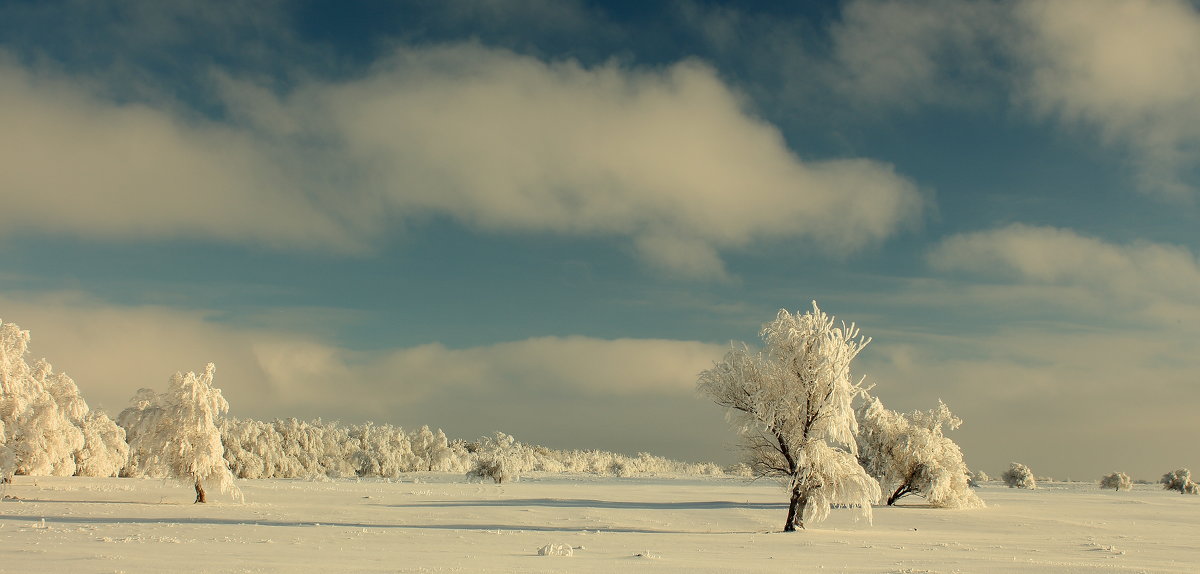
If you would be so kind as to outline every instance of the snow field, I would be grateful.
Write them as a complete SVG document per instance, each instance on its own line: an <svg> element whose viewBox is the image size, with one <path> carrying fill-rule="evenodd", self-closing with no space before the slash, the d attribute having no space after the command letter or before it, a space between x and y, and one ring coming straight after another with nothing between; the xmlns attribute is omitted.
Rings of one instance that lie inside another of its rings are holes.
<svg viewBox="0 0 1200 574"><path fill-rule="evenodd" d="M170 480L21 476L4 488L0 511L0 572L776 572L785 571L880 572L1193 572L1200 561L1198 499L1140 484L1131 492L1101 491L1095 483L1047 483L1033 491L1006 488L993 481L978 491L989 508L966 510L930 509L909 498L896 507L876 507L874 525L854 521L857 513L840 508L815 528L791 534L780 533L786 514L786 495L777 485L729 479L629 479L547 475L502 485L465 482L460 474L423 474L397 481L238 480L247 502L239 504L215 494L208 505L192 505L193 489Z"/></svg>

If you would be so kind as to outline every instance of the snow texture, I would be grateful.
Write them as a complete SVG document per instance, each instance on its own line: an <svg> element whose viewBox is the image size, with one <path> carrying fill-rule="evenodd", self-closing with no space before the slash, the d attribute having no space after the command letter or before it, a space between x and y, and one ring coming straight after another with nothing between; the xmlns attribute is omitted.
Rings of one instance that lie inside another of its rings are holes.
<svg viewBox="0 0 1200 574"><path fill-rule="evenodd" d="M939 572L1068 574L1086 572L1190 574L1200 562L1200 547L1195 543L1200 497L1184 497L1155 485L1138 485L1119 496L1097 491L1095 482L1041 484L1038 490L1009 489L993 482L977 492L989 504L985 511L961 512L918 505L877 508L871 528L856 524L853 510L835 508L820 530L811 530L800 540L776 532L783 505L776 485L733 478L684 479L624 478L533 473L501 488L465 482L462 473L421 473L404 479L238 480L249 502L234 505L216 496L207 506L181 501L175 484L152 479L17 476L13 484L0 486L6 498L0 504L0 570L32 574L66 572L354 572L358 573L435 572L565 572L605 574L614 572L775 573L788 571L885 573ZM538 557L536 550L548 544L571 545L573 557Z"/></svg>

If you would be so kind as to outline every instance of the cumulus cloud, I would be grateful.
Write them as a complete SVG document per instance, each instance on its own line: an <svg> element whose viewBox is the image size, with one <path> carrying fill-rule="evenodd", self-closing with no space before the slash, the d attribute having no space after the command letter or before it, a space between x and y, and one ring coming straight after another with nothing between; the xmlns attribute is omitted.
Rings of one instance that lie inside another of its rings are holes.
<svg viewBox="0 0 1200 574"><path fill-rule="evenodd" d="M922 201L916 187L886 164L863 159L803 161L788 149L778 129L748 113L740 97L703 64L687 61L660 69L629 69L614 63L588 68L570 61L547 62L501 50L463 45L428 49L402 49L361 77L339 82L312 81L281 96L255 84L217 75L232 123L203 120L167 107L112 103L69 78L28 70L9 59L0 60L0 117L8 127L0 136L7 168L0 173L5 231L30 230L103 238L194 237L308 249L356 250L370 244L387 226L444 214L484 230L627 237L650 265L694 276L722 276L719 252L763 241L798 239L817 250L842 254L879 242L919 218Z"/></svg>
<svg viewBox="0 0 1200 574"><path fill-rule="evenodd" d="M1189 181L1188 172L1198 167L1196 159L1200 144L1200 28L1200 13L1194 5L1181 1L1092 0L1056 1L1033 0L1022 3L1017 13L1029 33L1016 48L1028 73L1027 96L1039 112L1059 116L1064 122L1097 128L1107 141L1133 151L1142 189L1176 198L1194 197L1196 189Z"/></svg>
<svg viewBox="0 0 1200 574"><path fill-rule="evenodd" d="M114 103L89 93L86 82L75 82L55 75L28 71L0 52L0 141L0 198L4 205L0 218L4 233L39 232L100 239L173 238L199 237L280 247L356 249L358 240L305 193L303 183L289 168L299 165L296 157L281 157L243 130L144 105Z"/></svg>
<svg viewBox="0 0 1200 574"><path fill-rule="evenodd" d="M1181 246L1141 241L1126 245L1118 245L1064 229L1016 224L1002 228L947 237L929 253L929 260L935 269L946 271L960 271L993 278L1007 279L1036 288L1040 286L1054 287L1066 305L1091 304L1106 307L1115 302L1143 311L1152 311L1154 318L1174 321L1182 317L1200 317L1200 265L1195 254Z"/></svg>
<svg viewBox="0 0 1200 574"><path fill-rule="evenodd" d="M801 238L821 250L850 251L881 240L918 216L921 202L914 186L886 165L865 160L804 162L789 151L776 128L746 113L739 98L705 65L688 61L660 70L631 70L612 64L587 69L573 62L547 63L509 53L469 46L401 52L359 82L312 88L292 100L303 111L314 105L331 117L332 127L348 145L350 161L375 175L376 190L399 214L427 211L448 213L484 228L633 236L649 263L693 274L722 274L712 250L741 247L760 239Z"/></svg>
<svg viewBox="0 0 1200 574"><path fill-rule="evenodd" d="M874 106L914 107L918 105L971 103L988 97L988 90L1005 94L1012 103L1040 118L1053 118L1068 126L1095 129L1107 144L1130 153L1139 189L1173 199L1195 200L1197 190L1193 182L1200 142L1200 29L1200 9L1184 0L1024 0L1020 2L857 0L844 5L841 19L831 26L834 68L829 83L851 98Z"/></svg>

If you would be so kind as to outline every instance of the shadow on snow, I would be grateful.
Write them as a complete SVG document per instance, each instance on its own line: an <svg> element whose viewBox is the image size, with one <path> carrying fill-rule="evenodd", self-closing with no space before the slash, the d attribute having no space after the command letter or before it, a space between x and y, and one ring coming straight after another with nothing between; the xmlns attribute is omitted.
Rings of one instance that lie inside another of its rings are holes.
<svg viewBox="0 0 1200 574"><path fill-rule="evenodd" d="M534 507L657 510L712 510L735 509L764 510L779 510L788 508L784 503L762 503L718 501L652 502L633 502L581 499L536 498L532 499L466 500L453 500L381 505L396 508L441 508L464 507Z"/></svg>

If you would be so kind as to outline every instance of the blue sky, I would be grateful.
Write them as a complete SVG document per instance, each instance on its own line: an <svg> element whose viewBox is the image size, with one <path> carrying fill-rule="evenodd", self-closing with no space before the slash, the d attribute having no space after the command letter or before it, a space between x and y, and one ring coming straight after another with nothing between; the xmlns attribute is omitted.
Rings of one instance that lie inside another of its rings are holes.
<svg viewBox="0 0 1200 574"><path fill-rule="evenodd" d="M262 2L3 2L0 8L0 317L33 331L32 351L74 377L91 403L115 414L139 386L161 387L171 373L214 363L234 416L338 419L436 426L465 439L503 429L530 443L732 461L732 436L718 409L695 396L694 379L734 341L750 341L779 308L806 309L812 300L875 338L856 364L892 409L930 408L941 397L966 423L956 434L970 465L995 473L1018 460L1045 476L1089 478L1118 469L1146 478L1200 461L1195 443L1200 371L1200 232L1200 10L1194 3L1094 1L801 3L465 1L441 2Z"/></svg>

